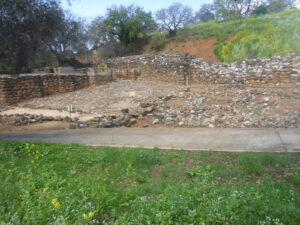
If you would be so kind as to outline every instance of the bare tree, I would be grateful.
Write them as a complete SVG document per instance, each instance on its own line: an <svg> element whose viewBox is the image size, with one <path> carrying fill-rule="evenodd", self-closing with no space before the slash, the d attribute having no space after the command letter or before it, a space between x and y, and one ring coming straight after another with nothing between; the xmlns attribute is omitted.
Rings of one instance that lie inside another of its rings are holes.
<svg viewBox="0 0 300 225"><path fill-rule="evenodd" d="M258 6L259 2L261 2L261 0L214 0L214 8L216 12L216 17L219 21L223 21L235 19L239 19L248 16L254 8Z"/></svg>
<svg viewBox="0 0 300 225"><path fill-rule="evenodd" d="M193 16L193 9L187 6L184 6L180 3L173 3L172 5L167 8L157 11L156 16L156 17L159 22L161 26L161 28L166 29L169 31L169 35L172 36L176 35L178 29L187 25L191 20Z"/></svg>
<svg viewBox="0 0 300 225"><path fill-rule="evenodd" d="M104 22L105 18L101 16L99 16L95 18L88 27L88 33L89 43L92 48L92 49L96 49L106 44L110 43L112 38L110 36L106 29Z"/></svg>

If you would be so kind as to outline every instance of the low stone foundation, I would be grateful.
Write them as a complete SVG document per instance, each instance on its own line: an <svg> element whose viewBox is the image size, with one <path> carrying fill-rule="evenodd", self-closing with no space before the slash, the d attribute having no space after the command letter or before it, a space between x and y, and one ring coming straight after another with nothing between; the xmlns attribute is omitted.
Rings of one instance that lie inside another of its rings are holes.
<svg viewBox="0 0 300 225"><path fill-rule="evenodd" d="M79 89L95 86L102 85L112 81L113 79L111 70L99 72L89 74L33 74L11 75L0 75L0 107L14 104L28 99L50 95L66 93L67 92L72 92Z"/></svg>

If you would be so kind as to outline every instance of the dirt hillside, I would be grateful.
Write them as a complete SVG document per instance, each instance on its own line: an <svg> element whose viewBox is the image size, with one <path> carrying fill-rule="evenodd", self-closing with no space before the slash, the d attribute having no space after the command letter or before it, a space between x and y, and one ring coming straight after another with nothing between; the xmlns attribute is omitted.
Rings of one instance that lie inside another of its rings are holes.
<svg viewBox="0 0 300 225"><path fill-rule="evenodd" d="M217 41L216 37L212 37L210 38L205 39L199 38L198 40L196 39L187 39L181 42L174 41L170 41L166 44L164 49L160 51L157 52L151 49L151 45L149 44L145 46L143 54L159 53L176 54L183 54L188 53L194 55L198 58L202 58L209 62L220 62L217 58L214 53L215 46L215 42Z"/></svg>

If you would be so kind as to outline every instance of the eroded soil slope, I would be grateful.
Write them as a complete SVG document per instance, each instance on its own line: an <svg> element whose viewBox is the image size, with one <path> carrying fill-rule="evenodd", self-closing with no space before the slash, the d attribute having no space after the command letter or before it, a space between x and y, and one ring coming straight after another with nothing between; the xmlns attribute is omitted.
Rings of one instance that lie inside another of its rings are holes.
<svg viewBox="0 0 300 225"><path fill-rule="evenodd" d="M149 44L145 46L143 54L159 53L176 54L184 54L188 53L194 55L198 58L202 58L209 62L220 62L214 53L215 45L216 40L217 42L217 37L212 37L206 39L200 38L194 39L190 38L183 41L182 42L172 41L167 42L164 49L160 51L156 52L156 51L151 49L151 45Z"/></svg>

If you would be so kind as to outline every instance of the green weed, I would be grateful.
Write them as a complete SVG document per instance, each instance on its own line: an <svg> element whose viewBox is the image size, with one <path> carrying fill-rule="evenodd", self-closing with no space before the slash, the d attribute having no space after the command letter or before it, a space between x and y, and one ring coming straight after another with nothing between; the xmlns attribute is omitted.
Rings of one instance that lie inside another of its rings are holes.
<svg viewBox="0 0 300 225"><path fill-rule="evenodd" d="M203 224L300 224L300 194L299 190L300 154L252 153L224 153L212 152L162 151L157 149L90 147L79 145L48 144L44 143L0 142L0 224ZM292 174L286 178L276 179L268 173L276 173L279 167L286 174ZM254 175L258 177L260 182L252 181L247 175Z"/></svg>

